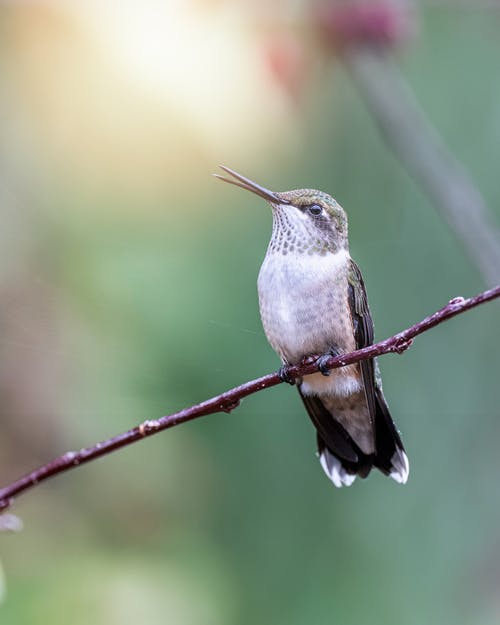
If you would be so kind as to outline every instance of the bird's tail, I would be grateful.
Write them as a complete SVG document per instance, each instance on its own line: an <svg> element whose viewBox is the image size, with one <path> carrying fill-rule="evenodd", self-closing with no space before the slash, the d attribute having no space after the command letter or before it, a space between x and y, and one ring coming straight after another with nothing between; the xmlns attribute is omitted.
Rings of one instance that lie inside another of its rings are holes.
<svg viewBox="0 0 500 625"><path fill-rule="evenodd" d="M318 396L301 395L308 413L316 428L317 432L318 453L322 467L327 475L337 487L350 486L358 475L364 479L370 472L373 466L399 483L406 483L409 471L409 463L401 439L389 412L381 390L376 388L375 395L374 438L374 453L368 454L363 452L352 437L344 427L326 407Z"/></svg>

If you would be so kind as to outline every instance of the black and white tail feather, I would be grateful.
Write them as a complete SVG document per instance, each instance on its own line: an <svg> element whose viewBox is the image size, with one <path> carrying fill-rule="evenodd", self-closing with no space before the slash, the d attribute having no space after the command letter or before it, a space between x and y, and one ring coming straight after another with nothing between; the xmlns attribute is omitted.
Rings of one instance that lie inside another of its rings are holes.
<svg viewBox="0 0 500 625"><path fill-rule="evenodd" d="M354 482L356 476L367 477L372 468L376 468L399 483L406 484L409 473L409 463L402 441L389 413L386 402L380 389L376 389L374 428L374 453L368 455L362 451L339 421L335 420L335 415L325 408L320 397L301 395L307 410L317 430L317 439L318 453L321 465L326 474L336 487L349 486Z"/></svg>

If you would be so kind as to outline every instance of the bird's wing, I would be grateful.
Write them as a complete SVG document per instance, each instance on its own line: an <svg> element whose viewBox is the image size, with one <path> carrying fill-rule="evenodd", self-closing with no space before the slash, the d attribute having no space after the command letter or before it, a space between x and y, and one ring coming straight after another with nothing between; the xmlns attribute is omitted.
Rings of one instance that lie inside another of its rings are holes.
<svg viewBox="0 0 500 625"><path fill-rule="evenodd" d="M376 451L375 466L401 483L405 483L408 477L409 468L408 461L400 436L390 414L383 394L381 385L376 376L374 359L368 359L360 362L364 388L375 439ZM355 262L351 260L348 277L349 288L348 299L353 321L355 338L357 349L373 344L373 324L368 306L366 293L361 273Z"/></svg>
<svg viewBox="0 0 500 625"><path fill-rule="evenodd" d="M360 349L372 344L374 335L373 328L373 323L369 309L365 287L361 273L356 263L351 258L348 273L348 300L353 324L356 349ZM374 425L376 412L375 397L375 379L373 359L360 361L360 365L364 388L371 421Z"/></svg>

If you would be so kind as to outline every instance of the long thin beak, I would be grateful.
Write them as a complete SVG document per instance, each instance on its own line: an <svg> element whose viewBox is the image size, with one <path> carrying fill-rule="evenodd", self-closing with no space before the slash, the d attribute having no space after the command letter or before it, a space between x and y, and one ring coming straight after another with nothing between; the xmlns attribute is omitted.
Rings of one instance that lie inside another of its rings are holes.
<svg viewBox="0 0 500 625"><path fill-rule="evenodd" d="M225 166L219 166L227 173L235 178L237 180L233 180L217 174L213 174L213 176L223 181L253 192L266 200L275 204L287 204L290 203L281 199L273 192L259 185L258 184Z"/></svg>

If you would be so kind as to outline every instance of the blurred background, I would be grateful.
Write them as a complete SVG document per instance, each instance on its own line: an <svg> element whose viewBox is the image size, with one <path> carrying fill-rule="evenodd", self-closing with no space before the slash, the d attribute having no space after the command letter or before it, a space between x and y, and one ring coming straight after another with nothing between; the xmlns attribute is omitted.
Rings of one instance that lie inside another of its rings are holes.
<svg viewBox="0 0 500 625"><path fill-rule="evenodd" d="M451 153L462 163L498 220L500 211L500 3L482 2L371 3L364 26L350 3L293 1L151 0L0 2L0 471L2 485L68 449L78 449L152 418L178 410L279 366L261 330L255 283L270 235L271 213L260 199L215 181L210 175L221 162L275 190L312 186L332 193L349 212L351 253L363 270L379 340L411 325L458 295L470 296L486 288L487 282L449 226L382 137L362 90L341 59L346 49L367 43L395 61L399 79L408 85ZM283 385L250 397L231 415L215 415L187 424L57 478L20 498L12 510L25 520L22 534L0 536L0 622L7 624L276 624L323 623L405 625L444 623L488 625L500 622L499 363L498 305L490 303L424 334L405 355L381 358L386 395L410 456L410 480L404 488L377 473L347 489L334 490L315 457L315 434L295 391Z"/></svg>

